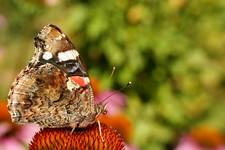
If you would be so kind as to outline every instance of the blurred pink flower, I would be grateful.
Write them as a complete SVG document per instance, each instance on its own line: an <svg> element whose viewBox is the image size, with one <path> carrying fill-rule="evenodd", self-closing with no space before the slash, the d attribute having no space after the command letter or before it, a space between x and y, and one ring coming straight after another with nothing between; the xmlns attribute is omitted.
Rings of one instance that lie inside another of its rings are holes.
<svg viewBox="0 0 225 150"><path fill-rule="evenodd" d="M33 124L29 124L21 126L15 129L12 129L12 127L10 124L10 123L5 122L1 122L0 125L0 150L23 150L25 146L26 145L27 145L31 142L32 138L37 131L39 131L39 127L37 125Z"/></svg>
<svg viewBox="0 0 225 150"><path fill-rule="evenodd" d="M0 61L2 61L5 54L5 50L4 49L0 47Z"/></svg>
<svg viewBox="0 0 225 150"><path fill-rule="evenodd" d="M216 147L211 147L211 148L204 146L200 144L196 141L195 141L191 135L185 135L182 137L181 138L175 150L207 150L205 149L210 150L225 150L225 145L220 145Z"/></svg>
<svg viewBox="0 0 225 150"><path fill-rule="evenodd" d="M126 144L125 150L138 150L137 146L136 146L131 143L130 142L132 138L133 134L133 126L130 120L123 112L127 105L127 100L126 96L122 93L118 91L107 91L99 92L99 90L95 96L95 102L97 103L101 103L106 104L107 115L101 115L99 118L100 121L110 126L111 126L119 131L125 140Z"/></svg>
<svg viewBox="0 0 225 150"><path fill-rule="evenodd" d="M121 113L126 106L127 102L126 96L120 92L118 91L105 91L103 92L98 92L100 93L96 95L95 98L96 103L103 102L103 104L106 104L107 114L111 115L116 114L117 114Z"/></svg>
<svg viewBox="0 0 225 150"><path fill-rule="evenodd" d="M16 139L12 137L6 137L2 139L0 139L0 150L23 150L25 149L23 145L20 143L22 142L20 142Z"/></svg>
<svg viewBox="0 0 225 150"><path fill-rule="evenodd" d="M38 125L34 124L25 124L27 125L24 125L20 128L21 129L17 131L15 135L16 138L25 143L30 143L32 139L36 132L38 132L40 129Z"/></svg>
<svg viewBox="0 0 225 150"><path fill-rule="evenodd" d="M8 123L4 122L3 122L1 123L0 124L0 137L2 137L5 133L6 135L6 132L10 129L10 125Z"/></svg>
<svg viewBox="0 0 225 150"><path fill-rule="evenodd" d="M178 145L175 150L201 150L203 149L199 146L201 145L196 144L198 143L194 141L191 137L192 136L185 135L187 136L182 137L179 142Z"/></svg>
<svg viewBox="0 0 225 150"><path fill-rule="evenodd" d="M0 150L24 150L26 145L27 147L30 142L31 142L32 138L37 131L39 131L39 129L38 125L32 124L28 124L19 126L15 124L12 123L11 120L9 113L8 114L7 103L4 101L2 101L0 100L0 123Z"/></svg>
<svg viewBox="0 0 225 150"><path fill-rule="evenodd" d="M130 144L131 145L126 145L125 148L125 150L138 150L137 146Z"/></svg>
<svg viewBox="0 0 225 150"><path fill-rule="evenodd" d="M0 29L3 28L5 28L7 25L7 21L6 17L0 14Z"/></svg>

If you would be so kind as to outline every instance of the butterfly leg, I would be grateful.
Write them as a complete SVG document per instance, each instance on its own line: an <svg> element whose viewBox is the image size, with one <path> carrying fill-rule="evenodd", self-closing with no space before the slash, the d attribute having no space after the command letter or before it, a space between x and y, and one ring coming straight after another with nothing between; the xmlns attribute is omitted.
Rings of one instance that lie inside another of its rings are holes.
<svg viewBox="0 0 225 150"><path fill-rule="evenodd" d="M73 127L70 133L71 135L73 133L76 127Z"/></svg>
<svg viewBox="0 0 225 150"><path fill-rule="evenodd" d="M77 123L73 123L75 124L69 125L73 128L72 129L70 133L71 135L73 133L77 126Z"/></svg>
<svg viewBox="0 0 225 150"><path fill-rule="evenodd" d="M101 125L99 120L97 120L98 125L99 129L100 136L103 143L105 142L103 136L102 137Z"/></svg>

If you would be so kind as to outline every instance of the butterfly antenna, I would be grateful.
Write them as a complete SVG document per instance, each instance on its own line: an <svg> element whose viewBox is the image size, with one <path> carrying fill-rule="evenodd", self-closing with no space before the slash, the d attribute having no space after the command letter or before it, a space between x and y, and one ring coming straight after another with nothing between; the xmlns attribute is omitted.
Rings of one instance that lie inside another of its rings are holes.
<svg viewBox="0 0 225 150"><path fill-rule="evenodd" d="M127 86L125 86L120 89L113 92L109 95L103 99L101 103L103 103L104 102L106 103L104 104L106 108L107 102L105 102L105 101L109 98L116 94L116 93L121 92L132 85L132 82L130 81L125 85Z"/></svg>
<svg viewBox="0 0 225 150"><path fill-rule="evenodd" d="M110 75L110 78L112 78L112 76L113 76L116 69L115 65L114 67L113 65L112 71Z"/></svg>

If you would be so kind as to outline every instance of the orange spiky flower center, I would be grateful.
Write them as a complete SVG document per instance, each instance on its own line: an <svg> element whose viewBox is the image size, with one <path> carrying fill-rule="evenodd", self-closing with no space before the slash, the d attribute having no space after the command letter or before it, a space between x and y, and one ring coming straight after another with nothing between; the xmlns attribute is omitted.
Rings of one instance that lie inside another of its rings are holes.
<svg viewBox="0 0 225 150"><path fill-rule="evenodd" d="M96 122L95 124L91 125L86 128L81 129L77 129L71 133L72 129L70 128L45 128L35 135L30 145L30 150L49 149L55 150L62 149L60 150L67 149L71 149L88 150L90 149L95 150L99 150L112 149L119 150L124 149L125 144L124 143L123 139L118 132L104 124L101 123L101 130L104 141L102 141L98 125Z"/></svg>

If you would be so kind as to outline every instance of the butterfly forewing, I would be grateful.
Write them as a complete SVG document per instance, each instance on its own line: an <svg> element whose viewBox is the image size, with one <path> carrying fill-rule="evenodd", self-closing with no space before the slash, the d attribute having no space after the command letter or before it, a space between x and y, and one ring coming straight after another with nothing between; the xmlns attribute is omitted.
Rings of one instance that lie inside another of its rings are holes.
<svg viewBox="0 0 225 150"><path fill-rule="evenodd" d="M53 25L49 25L47 26L46 26L40 31L35 39L35 44L36 48L40 50L41 54L39 60L46 63L46 62L51 63L63 70L63 71L67 73L68 76L72 76L76 75L83 76L87 76L86 66L82 62L78 52L75 47L65 34L57 27Z"/></svg>

